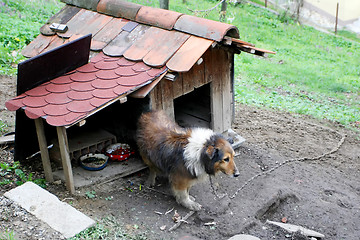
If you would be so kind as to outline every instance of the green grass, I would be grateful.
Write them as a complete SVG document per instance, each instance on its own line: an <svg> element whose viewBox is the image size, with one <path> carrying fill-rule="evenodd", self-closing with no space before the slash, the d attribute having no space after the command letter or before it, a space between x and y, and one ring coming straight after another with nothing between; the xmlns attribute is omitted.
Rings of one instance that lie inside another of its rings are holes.
<svg viewBox="0 0 360 240"><path fill-rule="evenodd" d="M235 66L236 78L235 94L236 100L240 103L275 109L295 113L310 115L320 119L326 119L338 122L346 126L359 129L360 113L360 80L360 46L358 37L353 34L341 31L338 33L354 40L350 42L344 38L320 32L310 27L300 25L292 21L286 16L282 14L278 16L271 13L264 9L258 8L248 4L229 4L225 21L238 27L241 39L253 43L258 47L276 51L277 55L270 55L267 59L244 53L236 56ZM20 58L18 54L19 50L39 33L38 29L52 13L57 11L61 5L54 0L48 1L34 0L30 1L8 0L1 5L1 33L0 37L2 57L9 60L1 60L0 74L13 74L16 70L7 66L18 62ZM219 21L220 6L211 12L193 13L188 9L197 10L209 9L219 1L210 0L188 1L184 5L182 0L171 0L170 5L170 10L191 14ZM133 0L133 2L158 8L158 1L142 0ZM34 4L41 1L43 4Z"/></svg>
<svg viewBox="0 0 360 240"><path fill-rule="evenodd" d="M5 75L12 75L16 74L16 64L25 58L21 54L21 49L32 41L39 33L39 28L47 21L49 17L56 13L64 5L55 0L1 0L0 5L0 74Z"/></svg>
<svg viewBox="0 0 360 240"><path fill-rule="evenodd" d="M69 240L84 240L107 239L131 240L142 240L149 239L146 234L147 230L145 231L135 224L131 226L126 227L113 217L107 217L102 219L93 227L87 229L78 234L74 237Z"/></svg>

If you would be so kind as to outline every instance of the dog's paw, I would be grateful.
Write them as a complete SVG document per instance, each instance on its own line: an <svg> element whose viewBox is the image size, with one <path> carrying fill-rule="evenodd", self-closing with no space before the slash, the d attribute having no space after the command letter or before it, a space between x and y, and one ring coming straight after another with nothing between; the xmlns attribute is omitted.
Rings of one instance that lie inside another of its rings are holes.
<svg viewBox="0 0 360 240"><path fill-rule="evenodd" d="M189 199L194 202L195 202L195 198L193 196L189 195Z"/></svg>
<svg viewBox="0 0 360 240"><path fill-rule="evenodd" d="M192 202L190 203L188 208L191 210L196 211L200 211L202 206L198 203L194 202Z"/></svg>
<svg viewBox="0 0 360 240"><path fill-rule="evenodd" d="M186 200L188 201L180 202L180 204L189 209L194 211L198 211L202 209L201 208L202 206L198 203L190 200Z"/></svg>

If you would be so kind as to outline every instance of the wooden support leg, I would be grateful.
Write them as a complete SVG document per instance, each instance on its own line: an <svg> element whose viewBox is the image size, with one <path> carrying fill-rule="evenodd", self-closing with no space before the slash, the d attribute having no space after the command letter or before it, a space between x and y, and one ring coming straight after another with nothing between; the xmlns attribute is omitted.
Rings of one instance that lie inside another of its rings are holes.
<svg viewBox="0 0 360 240"><path fill-rule="evenodd" d="M38 140L41 156L43 166L45 177L45 178L48 182L52 182L54 181L52 172L49 154L47 146L47 143L44 130L43 120L40 118L36 119L35 118L35 123Z"/></svg>
<svg viewBox="0 0 360 240"><path fill-rule="evenodd" d="M69 190L71 194L75 194L75 189L74 185L73 176L69 151L67 135L65 127L57 127L57 132L60 150L63 168L66 184L67 189Z"/></svg>

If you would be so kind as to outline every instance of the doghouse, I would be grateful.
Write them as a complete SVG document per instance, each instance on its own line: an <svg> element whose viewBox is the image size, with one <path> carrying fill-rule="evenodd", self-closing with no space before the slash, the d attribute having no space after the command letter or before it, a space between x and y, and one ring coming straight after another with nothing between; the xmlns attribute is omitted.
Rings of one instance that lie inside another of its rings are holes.
<svg viewBox="0 0 360 240"><path fill-rule="evenodd" d="M136 119L144 109L162 109L182 126L202 126L209 127L218 132L224 132L231 128L234 109L233 89L234 85L234 54L238 54L242 51L262 56L273 52L257 48L250 44L239 39L239 32L235 26L166 10L153 8L116 0L66 0L67 5L49 20L40 30L41 34L21 52L29 59L18 66L17 92L18 96L8 101L5 106L12 111L17 110L16 117L15 158L20 161L40 149L46 180L53 181L48 148L48 142L55 138L64 171L67 189L74 193L71 160L84 153L98 151L105 146L116 141L126 141L130 142L136 128ZM94 135L87 144L85 139L80 147L76 142L86 132L85 136Z"/></svg>

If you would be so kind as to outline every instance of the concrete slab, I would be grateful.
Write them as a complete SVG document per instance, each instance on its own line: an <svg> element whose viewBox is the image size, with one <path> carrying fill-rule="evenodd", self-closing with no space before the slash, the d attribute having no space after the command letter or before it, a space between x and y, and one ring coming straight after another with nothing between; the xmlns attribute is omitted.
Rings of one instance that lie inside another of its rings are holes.
<svg viewBox="0 0 360 240"><path fill-rule="evenodd" d="M11 190L5 193L4 196L12 200L18 204L23 208L34 215L39 219L46 223L55 230L61 233L64 237L69 238L74 236L78 233L96 224L95 221L66 203L62 202L54 195L32 182L27 182L22 185Z"/></svg>
<svg viewBox="0 0 360 240"><path fill-rule="evenodd" d="M260 238L250 235L244 234L240 234L236 235L228 239L229 240L260 240Z"/></svg>
<svg viewBox="0 0 360 240"><path fill-rule="evenodd" d="M131 174L144 169L147 167L140 159L136 158L129 158L129 160L122 162L113 162L109 161L108 165L103 169L99 171L92 171L86 170L80 167L73 168L73 172L74 184L75 188L85 187L100 182L102 182L115 177L124 177ZM53 173L55 179L59 179L65 182L64 174L63 170L58 170Z"/></svg>

